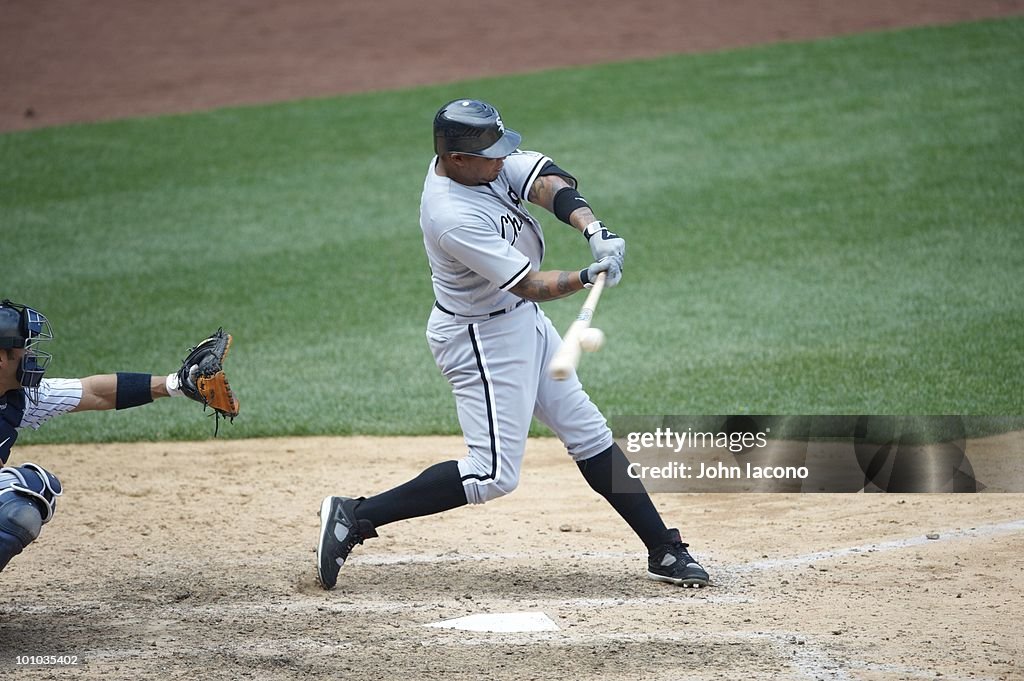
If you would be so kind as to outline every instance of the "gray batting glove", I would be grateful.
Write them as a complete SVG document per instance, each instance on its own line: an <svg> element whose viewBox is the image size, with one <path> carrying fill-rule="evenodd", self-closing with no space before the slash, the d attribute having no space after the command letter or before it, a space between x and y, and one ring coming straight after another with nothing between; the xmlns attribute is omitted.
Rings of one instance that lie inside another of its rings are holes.
<svg viewBox="0 0 1024 681"><path fill-rule="evenodd" d="M581 270L580 275L581 280L586 288L591 288L598 275L602 272L606 273L605 287L613 287L617 285L621 279L622 275L622 261L620 257L614 256L607 256L596 262L592 263L588 268Z"/></svg>
<svg viewBox="0 0 1024 681"><path fill-rule="evenodd" d="M607 229L601 221L595 221L588 225L583 232L589 243L594 259L598 261L607 256L617 256L624 260L625 248L625 240Z"/></svg>

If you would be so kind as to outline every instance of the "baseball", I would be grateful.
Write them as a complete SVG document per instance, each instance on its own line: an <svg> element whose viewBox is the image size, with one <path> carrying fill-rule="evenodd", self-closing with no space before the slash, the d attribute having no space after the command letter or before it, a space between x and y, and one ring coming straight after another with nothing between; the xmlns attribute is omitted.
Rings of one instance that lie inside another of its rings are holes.
<svg viewBox="0 0 1024 681"><path fill-rule="evenodd" d="M580 338L580 345L582 349L587 352L595 352L599 350L603 347L605 340L605 334L599 328L588 328L581 333Z"/></svg>

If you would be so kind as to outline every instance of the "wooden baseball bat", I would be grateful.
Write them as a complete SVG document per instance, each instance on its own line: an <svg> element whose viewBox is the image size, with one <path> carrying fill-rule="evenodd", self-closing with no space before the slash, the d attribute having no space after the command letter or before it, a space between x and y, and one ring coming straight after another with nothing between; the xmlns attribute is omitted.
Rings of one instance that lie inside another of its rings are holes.
<svg viewBox="0 0 1024 681"><path fill-rule="evenodd" d="M601 272L597 276L586 298L576 319L570 326L563 338L562 344L549 364L549 375L556 380L565 380L578 366L581 354L580 337L581 333L590 327L594 312L598 303L604 287L606 276L606 272Z"/></svg>

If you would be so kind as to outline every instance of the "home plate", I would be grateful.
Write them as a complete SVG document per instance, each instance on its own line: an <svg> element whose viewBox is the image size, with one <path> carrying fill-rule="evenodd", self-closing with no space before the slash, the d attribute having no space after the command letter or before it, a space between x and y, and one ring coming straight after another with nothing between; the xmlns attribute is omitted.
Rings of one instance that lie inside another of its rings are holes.
<svg viewBox="0 0 1024 681"><path fill-rule="evenodd" d="M525 632L558 631L559 627L543 612L520 612L512 613L476 614L424 625L430 627L482 632Z"/></svg>

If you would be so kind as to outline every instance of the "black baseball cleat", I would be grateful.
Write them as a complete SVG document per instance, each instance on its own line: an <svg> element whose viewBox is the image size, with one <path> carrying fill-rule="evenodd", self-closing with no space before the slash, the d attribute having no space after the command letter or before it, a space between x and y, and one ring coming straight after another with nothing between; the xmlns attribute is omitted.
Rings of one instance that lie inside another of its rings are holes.
<svg viewBox="0 0 1024 681"><path fill-rule="evenodd" d="M677 585L697 588L708 586L710 582L709 575L704 569L687 551L688 544L682 542L677 529L670 529L666 531L665 542L649 553L647 578Z"/></svg>
<svg viewBox="0 0 1024 681"><path fill-rule="evenodd" d="M317 550L318 572L318 580L324 589L333 589L336 585L338 573L356 544L362 544L364 539L378 537L377 532L369 521L356 519L354 509L359 500L345 497L327 496L322 502L319 513L320 519L320 532Z"/></svg>

